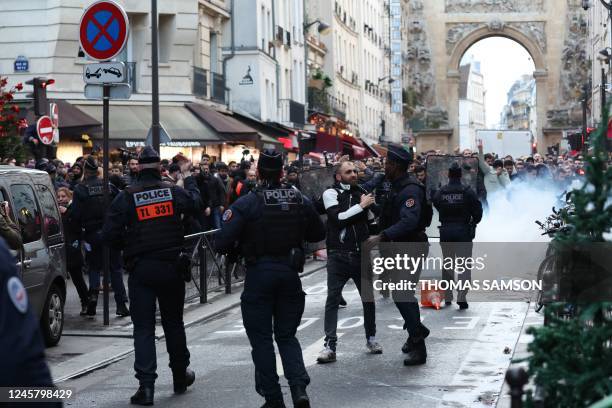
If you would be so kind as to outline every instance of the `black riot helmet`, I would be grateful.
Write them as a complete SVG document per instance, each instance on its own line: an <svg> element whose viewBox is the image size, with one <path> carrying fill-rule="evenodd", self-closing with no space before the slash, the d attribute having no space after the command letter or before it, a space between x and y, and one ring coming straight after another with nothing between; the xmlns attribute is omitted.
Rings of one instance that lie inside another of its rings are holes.
<svg viewBox="0 0 612 408"><path fill-rule="evenodd" d="M460 179L462 176L462 170L458 163L456 162L455 162L449 167L448 174L449 179Z"/></svg>
<svg viewBox="0 0 612 408"><path fill-rule="evenodd" d="M259 176L262 180L276 182L280 179L283 167L283 159L282 154L273 150L263 150L260 154L258 159L257 168Z"/></svg>

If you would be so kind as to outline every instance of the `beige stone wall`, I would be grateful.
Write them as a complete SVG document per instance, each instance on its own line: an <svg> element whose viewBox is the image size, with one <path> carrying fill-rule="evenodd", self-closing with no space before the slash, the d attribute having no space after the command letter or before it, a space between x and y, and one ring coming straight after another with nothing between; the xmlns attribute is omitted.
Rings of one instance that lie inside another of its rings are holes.
<svg viewBox="0 0 612 408"><path fill-rule="evenodd" d="M462 2L455 0L410 0L411 7L422 7L421 12L424 17L434 73L435 96L431 108L438 107L448 113L448 123L440 127L453 130L447 146L457 146L459 137L458 110L459 62L465 51L477 41L492 36L503 36L515 40L525 47L533 58L536 68L534 74L537 84L537 134L538 146L545 148L544 129L551 127L547 120L547 114L549 110L568 106L577 102L565 100L560 84L568 31L568 4L575 6L577 0L544 0L533 2L527 7L519 0L504 4L516 4L504 11L491 5L489 1L473 1L469 12L460 12ZM435 142L422 142L422 146L432 147L440 144L439 139L444 132L440 132L436 135L431 132L421 132L423 138L434 138ZM454 12L446 13L447 8Z"/></svg>

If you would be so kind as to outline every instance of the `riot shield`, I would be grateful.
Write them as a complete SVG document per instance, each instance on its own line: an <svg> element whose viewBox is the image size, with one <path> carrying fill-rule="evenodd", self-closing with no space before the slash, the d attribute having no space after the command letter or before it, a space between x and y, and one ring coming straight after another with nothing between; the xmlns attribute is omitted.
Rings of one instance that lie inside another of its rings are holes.
<svg viewBox="0 0 612 408"><path fill-rule="evenodd" d="M458 163L462 170L462 178L461 183L471 187L476 193L477 185L478 163L478 158L472 157L441 155L433 155L427 157L426 172L427 176L426 181L426 189L427 199L431 200L432 191L437 190L448 183L448 170L453 163Z"/></svg>
<svg viewBox="0 0 612 408"><path fill-rule="evenodd" d="M334 167L317 167L302 171L299 173L300 191L307 197L313 200L317 199L322 196L324 191L334 184Z"/></svg>

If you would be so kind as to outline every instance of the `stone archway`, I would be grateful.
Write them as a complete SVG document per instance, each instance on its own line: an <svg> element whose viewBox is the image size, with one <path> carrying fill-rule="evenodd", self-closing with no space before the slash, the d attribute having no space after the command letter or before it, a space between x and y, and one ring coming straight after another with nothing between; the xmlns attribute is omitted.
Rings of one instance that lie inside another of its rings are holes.
<svg viewBox="0 0 612 408"><path fill-rule="evenodd" d="M590 66L586 54L586 42L587 38L586 19L580 0L406 0L406 14L405 18L407 43L405 54L408 67L405 83L407 108L405 112L407 123L417 137L417 147L420 151L432 149L451 151L458 143L459 67L462 56L472 45L485 38L499 36L511 39L523 46L532 57L535 67L534 76L537 87L537 134L538 148L543 151L546 147L558 142L564 130L580 127L580 91L584 83L590 79Z"/></svg>

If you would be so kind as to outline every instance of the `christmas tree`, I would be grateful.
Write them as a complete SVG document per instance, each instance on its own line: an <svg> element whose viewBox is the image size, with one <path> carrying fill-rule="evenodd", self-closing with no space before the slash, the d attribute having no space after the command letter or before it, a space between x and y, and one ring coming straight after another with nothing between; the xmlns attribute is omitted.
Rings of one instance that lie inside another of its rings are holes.
<svg viewBox="0 0 612 408"><path fill-rule="evenodd" d="M546 325L540 328L530 328L528 332L535 337L528 347L531 354L529 358L529 372L538 390L537 394L544 400L544 406L557 407L586 407L612 394L612 302L597 302L573 301L573 297L562 296L561 303L546 305ZM559 257L556 263L560 278L571 283L571 294L581 292L576 287L612 278L609 265L601 269L586 261L596 250L611 251L609 239L612 223L612 169L609 165L606 143L607 135L608 113L604 112L600 127L591 137L589 151L586 155L586 172L583 185L571 192L572 206L562 212L562 218L568 227L567 231L559 233L555 236L553 244ZM534 406L534 394L529 392L527 398L527 406Z"/></svg>
<svg viewBox="0 0 612 408"><path fill-rule="evenodd" d="M22 162L25 158L25 150L19 133L27 126L26 120L19 120L19 106L12 101L15 93L23 88L21 83L16 84L13 88L6 89L8 82L6 78L0 77L0 159L4 160L8 158L12 158Z"/></svg>

